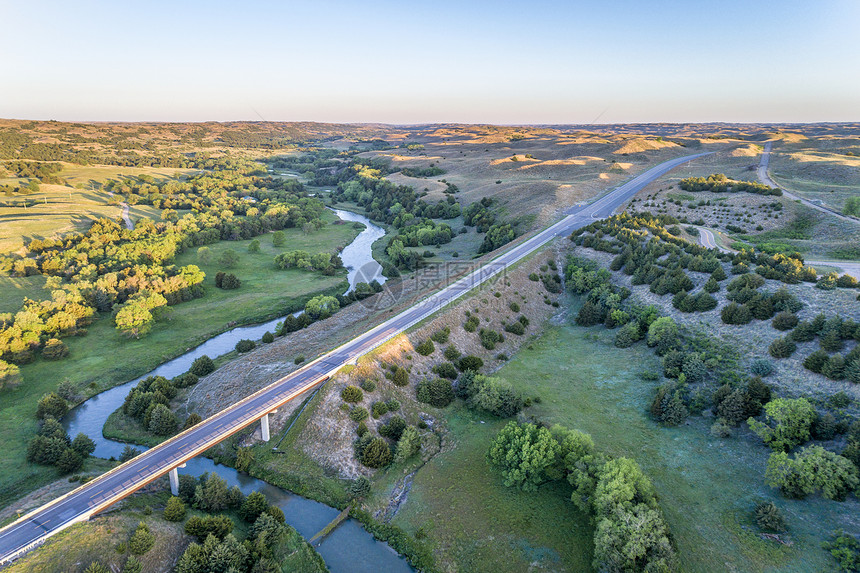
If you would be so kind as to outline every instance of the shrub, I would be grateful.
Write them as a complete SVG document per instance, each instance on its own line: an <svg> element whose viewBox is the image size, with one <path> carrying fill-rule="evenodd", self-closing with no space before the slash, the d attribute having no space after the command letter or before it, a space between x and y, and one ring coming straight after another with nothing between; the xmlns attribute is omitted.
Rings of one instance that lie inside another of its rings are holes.
<svg viewBox="0 0 860 573"><path fill-rule="evenodd" d="M235 350L239 353L244 353L253 350L256 346L255 342L251 340L246 339L242 339L237 342L235 346Z"/></svg>
<svg viewBox="0 0 860 573"><path fill-rule="evenodd" d="M50 338L46 343L42 351L42 357L48 360L59 360L68 356L69 354L69 349L61 340L54 338Z"/></svg>
<svg viewBox="0 0 860 573"><path fill-rule="evenodd" d="M825 499L844 500L848 493L855 490L860 482L858 478L858 468L849 460L819 446L803 447L792 459L784 452L774 452L768 459L765 476L768 484L781 490L785 495L795 498L803 498L819 491Z"/></svg>
<svg viewBox="0 0 860 573"><path fill-rule="evenodd" d="M248 248L248 252L253 253L259 253L260 251L260 240L258 239L254 239L249 243Z"/></svg>
<svg viewBox="0 0 860 573"><path fill-rule="evenodd" d="M206 376L215 370L215 366L213 360L206 355L203 355L194 360L189 370L189 372L199 377Z"/></svg>
<svg viewBox="0 0 860 573"><path fill-rule="evenodd" d="M416 352L422 356L427 356L433 353L435 349L434 345L432 340L428 339L421 343L415 347Z"/></svg>
<svg viewBox="0 0 860 573"><path fill-rule="evenodd" d="M785 519L780 511L773 502L762 502L757 504L755 511L755 516L756 522L761 529L776 532L782 532L786 531Z"/></svg>
<svg viewBox="0 0 860 573"><path fill-rule="evenodd" d="M638 322L634 320L624 325L617 331L614 342L614 345L619 348L627 348L631 346L636 342L642 338L642 336Z"/></svg>
<svg viewBox="0 0 860 573"><path fill-rule="evenodd" d="M778 338L771 343L769 350L770 355L776 358L786 358L792 355L796 350L796 344L788 338Z"/></svg>
<svg viewBox="0 0 860 573"><path fill-rule="evenodd" d="M474 390L467 404L471 407L483 410L502 418L516 415L524 407L524 401L521 395L507 382L501 379L483 376L476 376L474 380Z"/></svg>
<svg viewBox="0 0 860 573"><path fill-rule="evenodd" d="M432 371L438 375L438 376L452 380L456 379L458 374L457 369L455 365L449 362L445 362L437 365L433 367Z"/></svg>
<svg viewBox="0 0 860 573"><path fill-rule="evenodd" d="M482 346L489 350L493 350L498 343L504 342L504 337L499 333L494 330L488 329L480 329L479 335Z"/></svg>
<svg viewBox="0 0 860 573"><path fill-rule="evenodd" d="M778 398L771 401L764 406L765 414L765 422L760 422L751 418L747 421L750 429L754 432L767 444L776 451L787 451L809 440L810 430L816 414L815 409L805 398L792 399L784 398Z"/></svg>
<svg viewBox="0 0 860 573"><path fill-rule="evenodd" d="M804 367L809 370L816 373L821 373L823 367L828 362L829 356L827 353L822 350L815 351L806 358L803 363Z"/></svg>
<svg viewBox="0 0 860 573"><path fill-rule="evenodd" d="M382 438L374 438L362 451L360 460L363 465L372 468L381 468L391 464L392 456L391 450L387 442Z"/></svg>
<svg viewBox="0 0 860 573"><path fill-rule="evenodd" d="M835 531L830 541L824 543L822 546L825 550L829 551L839 564L841 571L850 572L855 572L860 570L860 540L853 536L843 531Z"/></svg>
<svg viewBox="0 0 860 573"><path fill-rule="evenodd" d="M341 392L341 398L346 402L351 403L355 403L359 402L363 400L363 393L361 389L353 385L347 385Z"/></svg>
<svg viewBox="0 0 860 573"><path fill-rule="evenodd" d="M143 555L151 549L155 542L155 537L149 530L148 526L144 522L140 522L135 531L129 540L128 545L130 552L134 555Z"/></svg>
<svg viewBox="0 0 860 573"><path fill-rule="evenodd" d="M220 282L219 287L225 290L232 290L240 288L241 284L240 279L231 273L227 273L222 275Z"/></svg>
<svg viewBox="0 0 860 573"><path fill-rule="evenodd" d="M186 372L174 378L170 381L172 385L176 388L184 388L192 386L198 383L199 379L196 375L190 372Z"/></svg>
<svg viewBox="0 0 860 573"><path fill-rule="evenodd" d="M262 338L262 342L268 344L273 342L274 340L274 334L268 331L263 334Z"/></svg>
<svg viewBox="0 0 860 573"><path fill-rule="evenodd" d="M479 357L471 355L466 355L459 359L457 366L462 373L468 370L479 371L483 366L483 360Z"/></svg>
<svg viewBox="0 0 860 573"><path fill-rule="evenodd" d="M520 311L520 307L518 303L514 302L509 303L509 307L511 311L516 313Z"/></svg>
<svg viewBox="0 0 860 573"><path fill-rule="evenodd" d="M777 314L772 321L772 326L776 329L782 331L792 330L796 327L799 321L796 315L788 312L783 311Z"/></svg>
<svg viewBox="0 0 860 573"><path fill-rule="evenodd" d="M753 317L752 313L747 305L740 305L735 302L731 302L722 308L721 313L721 319L725 324L736 325L744 325L750 323Z"/></svg>
<svg viewBox="0 0 860 573"><path fill-rule="evenodd" d="M674 320L669 317L660 317L651 323L648 331L647 340L648 345L656 348L657 354L661 356L676 346L679 335L678 327Z"/></svg>
<svg viewBox="0 0 860 573"><path fill-rule="evenodd" d="M443 408L449 405L454 399L454 392L450 381L446 379L437 379L433 380L425 380L419 383L417 387L417 397L418 401L429 404L437 408Z"/></svg>
<svg viewBox="0 0 860 573"><path fill-rule="evenodd" d="M396 462L401 463L407 460L420 450L421 444L421 437L417 429L413 426L407 426L402 432L396 446L396 450L394 458Z"/></svg>
<svg viewBox="0 0 860 573"><path fill-rule="evenodd" d="M269 505L265 495L258 491L251 493L245 498L240 507L238 513L241 518L248 523L253 523L268 509Z"/></svg>
<svg viewBox="0 0 860 573"><path fill-rule="evenodd" d="M303 355L297 355L294 360L294 364L298 365L304 362L305 360L305 356Z"/></svg>
<svg viewBox="0 0 860 573"><path fill-rule="evenodd" d="M393 374L392 380L395 385L402 387L407 385L409 381L408 376L408 371L401 367L397 367Z"/></svg>
<svg viewBox="0 0 860 573"><path fill-rule="evenodd" d="M376 387L376 383L372 380L361 380L360 385L361 389L367 392L371 392L375 391Z"/></svg>
<svg viewBox="0 0 860 573"><path fill-rule="evenodd" d="M750 366L750 371L754 374L758 376L767 376L773 372L773 365L769 361L762 359L757 359L752 362Z"/></svg>
<svg viewBox="0 0 860 573"><path fill-rule="evenodd" d="M351 420L356 422L360 422L368 418L369 414L366 408L360 406L356 406L350 410L349 416Z"/></svg>
<svg viewBox="0 0 860 573"><path fill-rule="evenodd" d="M396 442L401 436L407 425L404 419L399 416L392 416L386 423L378 427L379 434L384 437L391 439Z"/></svg>
<svg viewBox="0 0 860 573"><path fill-rule="evenodd" d="M480 323L479 317L475 316L469 316L463 326L464 330L468 332L475 332Z"/></svg>
<svg viewBox="0 0 860 573"><path fill-rule="evenodd" d="M372 415L374 419L378 419L382 416L388 412L388 407L386 402L379 401L372 404L371 409Z"/></svg>
<svg viewBox="0 0 860 573"><path fill-rule="evenodd" d="M433 333L431 337L433 341L440 344L444 344L448 342L450 334L450 328L446 327Z"/></svg>
<svg viewBox="0 0 860 573"><path fill-rule="evenodd" d="M47 417L51 417L58 420L62 418L68 411L69 407L67 401L54 392L50 392L42 396L38 403L36 413L36 417L43 420Z"/></svg>
<svg viewBox="0 0 860 573"><path fill-rule="evenodd" d="M521 322L518 321L516 322L509 323L505 325L505 331L516 335L521 336L525 333L525 328Z"/></svg>
<svg viewBox="0 0 860 573"><path fill-rule="evenodd" d="M387 408L389 412L394 412L399 410L401 406L399 401L395 399L392 399L386 402L386 404Z"/></svg>
<svg viewBox="0 0 860 573"><path fill-rule="evenodd" d="M460 358L461 354L453 345L448 345L445 349L443 354L445 358L453 362Z"/></svg>
<svg viewBox="0 0 860 573"><path fill-rule="evenodd" d="M186 507L181 498L173 496L174 497L169 498L164 511L164 519L173 522L178 522L184 520L186 513Z"/></svg>
<svg viewBox="0 0 860 573"><path fill-rule="evenodd" d="M811 341L815 338L818 329L809 321L800 321L789 336L794 342L807 342Z"/></svg>

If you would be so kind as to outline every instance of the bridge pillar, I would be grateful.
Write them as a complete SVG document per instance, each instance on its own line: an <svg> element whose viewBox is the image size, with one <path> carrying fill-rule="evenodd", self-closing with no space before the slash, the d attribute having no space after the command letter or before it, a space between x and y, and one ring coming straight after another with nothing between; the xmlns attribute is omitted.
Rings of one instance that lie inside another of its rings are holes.
<svg viewBox="0 0 860 573"><path fill-rule="evenodd" d="M178 468L183 468L187 465L184 463L170 470L168 475L170 484L171 493L174 497L179 495L179 485Z"/></svg>
<svg viewBox="0 0 860 573"><path fill-rule="evenodd" d="M261 426L261 436L263 441L267 442L270 440L270 436L269 415L277 412L277 410L274 410L262 416L260 420Z"/></svg>

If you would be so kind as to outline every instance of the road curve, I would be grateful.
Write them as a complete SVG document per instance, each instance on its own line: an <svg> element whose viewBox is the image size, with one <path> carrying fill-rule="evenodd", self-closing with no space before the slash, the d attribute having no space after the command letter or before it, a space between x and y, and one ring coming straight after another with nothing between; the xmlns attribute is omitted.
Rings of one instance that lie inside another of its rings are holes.
<svg viewBox="0 0 860 573"><path fill-rule="evenodd" d="M769 162L773 141L767 141L764 146L757 171L758 177L761 182L771 187L781 189L783 193L783 195L793 200L799 201L805 205L819 211L836 217L842 220L860 224L860 220L846 216L836 211L813 202L788 191L780 186L771 179L768 172Z"/></svg>
<svg viewBox="0 0 860 573"><path fill-rule="evenodd" d="M813 267L817 265L834 267L840 269L843 273L860 280L860 263L840 261L806 260L805 258L804 263ZM735 250L723 247L716 242L714 234L711 230L705 227L695 226L700 231L699 240L700 244L706 248L718 250L725 253L735 253Z"/></svg>
<svg viewBox="0 0 860 573"><path fill-rule="evenodd" d="M708 154L702 153L671 160L657 165L590 204L568 210L562 220L521 242L478 269L374 328L244 399L69 493L35 510L0 530L0 563L8 562L70 525L87 519L235 433L330 377L343 366L353 361L447 305L553 239L608 216L647 184L683 163Z"/></svg>

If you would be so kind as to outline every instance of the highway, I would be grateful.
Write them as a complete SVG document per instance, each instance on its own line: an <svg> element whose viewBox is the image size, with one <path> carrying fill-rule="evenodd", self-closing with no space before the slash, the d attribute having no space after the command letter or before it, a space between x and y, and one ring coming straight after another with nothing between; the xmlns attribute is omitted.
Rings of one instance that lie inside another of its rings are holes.
<svg viewBox="0 0 860 573"><path fill-rule="evenodd" d="M657 165L591 203L569 209L561 220L550 227L522 241L488 263L374 328L244 399L69 493L33 511L0 530L0 563L8 562L70 525L84 521L218 443L327 379L344 366L421 321L555 238L608 216L650 182L685 162L709 154L701 153L671 160Z"/></svg>

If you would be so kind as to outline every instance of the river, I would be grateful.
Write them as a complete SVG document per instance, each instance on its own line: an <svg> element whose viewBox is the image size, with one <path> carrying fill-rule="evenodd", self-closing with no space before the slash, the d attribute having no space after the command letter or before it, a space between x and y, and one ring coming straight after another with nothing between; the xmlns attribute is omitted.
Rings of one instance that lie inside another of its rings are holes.
<svg viewBox="0 0 860 573"><path fill-rule="evenodd" d="M203 355L215 358L233 350L237 342L242 339L259 340L266 331L273 331L282 318L258 325L235 328L213 337L194 349L161 365L143 376L94 396L70 411L62 422L70 435L74 436L81 432L88 435L96 444L94 456L105 458L119 457L126 444L103 438L102 430L108 417L121 406L130 389L141 380L149 376L174 377L187 371L195 359ZM406 561L385 543L378 541L355 520L349 518L322 540L316 548L333 573L390 571L395 573L413 571ZM231 485L236 485L246 494L255 491L262 491L271 502L283 510L288 523L308 540L336 517L339 511L321 503L301 497L203 457L198 457L188 462L178 473L199 476L206 472L215 472ZM365 229L339 254L348 271L349 293L358 282L385 281L381 267L372 257L371 248L372 243L385 235L385 231L365 217L349 211L333 210L343 221L364 223Z"/></svg>

